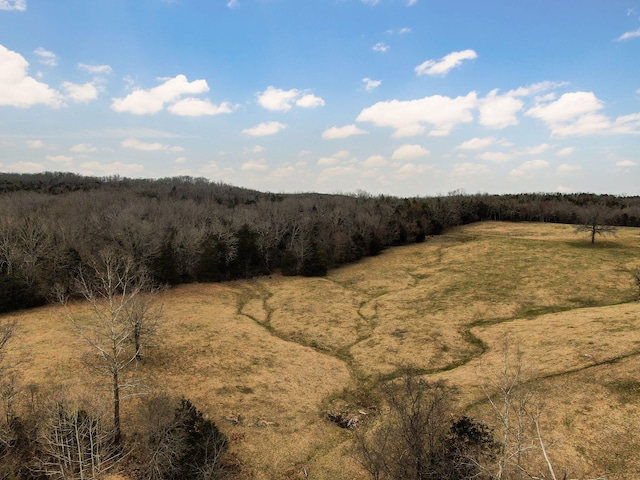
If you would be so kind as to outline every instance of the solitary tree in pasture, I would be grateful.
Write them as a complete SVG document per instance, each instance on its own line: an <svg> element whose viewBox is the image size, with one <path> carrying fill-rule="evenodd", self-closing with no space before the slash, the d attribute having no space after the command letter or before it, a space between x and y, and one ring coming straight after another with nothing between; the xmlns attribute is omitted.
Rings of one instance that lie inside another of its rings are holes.
<svg viewBox="0 0 640 480"><path fill-rule="evenodd" d="M606 211L601 207L594 206L594 207L587 209L583 214L581 219L582 223L576 226L576 233L581 233L588 232L591 239L591 244L595 244L595 239L597 235L603 236L608 235L615 235L616 228L613 226L606 225Z"/></svg>

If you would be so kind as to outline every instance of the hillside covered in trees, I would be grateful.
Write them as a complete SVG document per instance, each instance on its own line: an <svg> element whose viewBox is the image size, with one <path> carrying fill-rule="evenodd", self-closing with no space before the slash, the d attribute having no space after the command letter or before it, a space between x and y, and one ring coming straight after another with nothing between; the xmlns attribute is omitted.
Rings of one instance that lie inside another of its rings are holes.
<svg viewBox="0 0 640 480"><path fill-rule="evenodd" d="M511 195L467 194L457 191L444 196L407 198L370 195L366 193L328 195L309 193L287 194L265 193L197 178L183 177L153 180L141 179L84 177L69 173L13 174L0 174L0 312L40 305L72 291L73 275L103 250L111 249L129 256L145 267L157 284L223 281L256 276L278 271L285 275L322 276L329 269L377 254L386 247L424 241L429 236L439 234L449 227L487 220L640 226L640 197L585 194L553 194L535 193Z"/></svg>

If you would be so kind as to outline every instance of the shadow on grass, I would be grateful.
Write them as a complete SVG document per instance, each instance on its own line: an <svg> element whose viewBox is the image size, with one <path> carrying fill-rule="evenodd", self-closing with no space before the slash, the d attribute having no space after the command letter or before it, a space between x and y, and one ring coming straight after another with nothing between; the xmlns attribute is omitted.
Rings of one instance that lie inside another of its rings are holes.
<svg viewBox="0 0 640 480"><path fill-rule="evenodd" d="M566 242L567 245L573 248L583 249L604 250L623 249L626 247L618 242L607 240L598 240L593 244L588 240L578 240L574 241Z"/></svg>

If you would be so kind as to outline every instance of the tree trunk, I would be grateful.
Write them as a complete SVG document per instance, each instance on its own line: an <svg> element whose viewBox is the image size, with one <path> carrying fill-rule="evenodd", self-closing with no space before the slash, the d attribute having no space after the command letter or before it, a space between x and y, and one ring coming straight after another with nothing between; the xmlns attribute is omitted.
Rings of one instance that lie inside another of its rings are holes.
<svg viewBox="0 0 640 480"><path fill-rule="evenodd" d="M118 369L116 368L113 373L113 398L114 420L114 445L119 448L121 441L121 436L120 413L120 389L119 380Z"/></svg>

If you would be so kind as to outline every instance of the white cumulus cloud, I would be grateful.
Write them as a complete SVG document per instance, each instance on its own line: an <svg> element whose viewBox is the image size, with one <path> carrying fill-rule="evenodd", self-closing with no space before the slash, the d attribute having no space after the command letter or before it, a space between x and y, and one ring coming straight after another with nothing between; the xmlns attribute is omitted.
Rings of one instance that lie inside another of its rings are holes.
<svg viewBox="0 0 640 480"><path fill-rule="evenodd" d="M325 102L323 99L312 94L304 95L296 101L296 105L302 108L310 108L312 109L320 106L324 106Z"/></svg>
<svg viewBox="0 0 640 480"><path fill-rule="evenodd" d="M637 165L637 163L633 161L629 160L624 160L616 162L616 166L621 167L632 167Z"/></svg>
<svg viewBox="0 0 640 480"><path fill-rule="evenodd" d="M547 102L541 102L528 110L525 114L544 122L551 131L552 135L557 137L574 136L625 134L640 134L640 113L631 114L618 117L613 121L606 116L598 112L604 108L604 103L596 97L593 92L580 92L565 93L558 100Z"/></svg>
<svg viewBox="0 0 640 480"><path fill-rule="evenodd" d="M383 156L379 155L374 155L369 157L365 160L359 163L365 167L372 168L381 167L387 165L387 161Z"/></svg>
<svg viewBox="0 0 640 480"><path fill-rule="evenodd" d="M402 137L420 135L425 133L429 124L433 127L429 134L431 136L442 136L449 135L450 131L458 124L471 122L473 118L472 111L477 105L477 96L475 92L470 92L467 96L453 98L437 95L425 97L421 99L405 101L395 100L379 102L361 111L356 120L360 122L369 122L381 127L390 127L395 129L394 137Z"/></svg>
<svg viewBox="0 0 640 480"><path fill-rule="evenodd" d="M82 84L76 84L69 82L63 82L62 88L65 92L65 97L77 103L86 103L97 98L99 94L99 89L93 82L89 82Z"/></svg>
<svg viewBox="0 0 640 480"><path fill-rule="evenodd" d="M164 80L162 84L156 87L146 90L138 88L124 98L114 98L111 105L113 110L117 112L126 112L138 115L152 114L162 111L166 104L175 102L185 95L191 95L203 93L209 91L206 80L196 80L192 82L188 82L186 75L177 75L176 77Z"/></svg>
<svg viewBox="0 0 640 480"><path fill-rule="evenodd" d="M593 92L573 92L563 94L558 100L551 102L538 104L527 111L526 115L539 119L550 125L554 125L571 121L583 115L591 114L603 108L603 103L597 98Z"/></svg>
<svg viewBox="0 0 640 480"><path fill-rule="evenodd" d="M350 125L346 125L342 127L334 126L325 130L322 134L322 138L327 139L340 139L358 135L368 134L368 132L359 128L356 125L352 124Z"/></svg>
<svg viewBox="0 0 640 480"><path fill-rule="evenodd" d="M292 108L294 104L302 108L313 108L326 105L323 99L314 95L297 89L285 90L280 89L270 85L265 91L258 94L258 103L264 108L271 111L287 112Z"/></svg>
<svg viewBox="0 0 640 480"><path fill-rule="evenodd" d="M474 50L467 49L467 50L451 53L438 60L431 59L426 61L414 69L417 75L444 76L450 72L453 69L459 66L463 61L476 59L478 55Z"/></svg>
<svg viewBox="0 0 640 480"><path fill-rule="evenodd" d="M23 56L0 45L0 106L12 106L22 108L27 108L39 104L43 104L54 107L58 107L62 105L62 100L60 95L57 91L27 75L29 65Z"/></svg>
<svg viewBox="0 0 640 480"><path fill-rule="evenodd" d="M295 100L299 95L299 91L296 89L289 90L287 91L270 86L266 90L258 95L258 103L264 108L271 111L277 111L286 112L290 110Z"/></svg>
<svg viewBox="0 0 640 480"><path fill-rule="evenodd" d="M512 94L498 95L498 91L496 88L480 101L479 109L480 113L480 124L490 128L500 129L519 124L517 113L524 108L524 104L522 100L515 98Z"/></svg>
<svg viewBox="0 0 640 480"><path fill-rule="evenodd" d="M261 123L253 127L242 130L242 133L251 136L266 136L275 134L286 128L286 124L283 124L279 122L273 121L271 122L267 122Z"/></svg>
<svg viewBox="0 0 640 480"><path fill-rule="evenodd" d="M201 99L190 97L188 97L177 102L169 106L167 110L175 115L184 116L193 116L216 115L228 113L232 113L235 109L233 105L227 102L217 105L213 104L207 99Z"/></svg>
<svg viewBox="0 0 640 480"><path fill-rule="evenodd" d="M408 160L418 158L429 155L431 152L422 146L413 144L406 144L397 148L392 154L392 160Z"/></svg>

